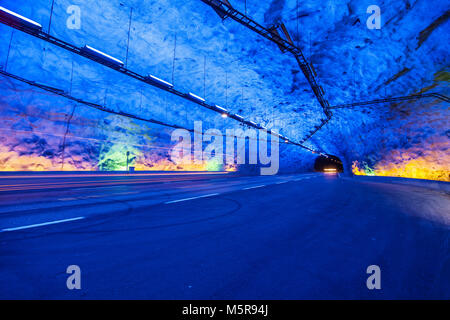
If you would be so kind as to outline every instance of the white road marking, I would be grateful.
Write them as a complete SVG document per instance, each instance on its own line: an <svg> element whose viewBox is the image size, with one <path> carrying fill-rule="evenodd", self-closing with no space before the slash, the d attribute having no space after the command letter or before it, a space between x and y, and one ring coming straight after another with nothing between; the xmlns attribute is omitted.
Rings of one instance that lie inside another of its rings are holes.
<svg viewBox="0 0 450 320"><path fill-rule="evenodd" d="M44 226L61 223L66 222L74 221L78 220L85 219L85 217L78 217L74 218L59 220L48 222L37 224L29 225L25 226L17 227L2 229L0 232L6 232L20 230L38 227Z"/></svg>
<svg viewBox="0 0 450 320"><path fill-rule="evenodd" d="M165 204L169 204L174 203L185 201L201 198L209 197L219 195L219 193L212 193L214 194L210 194L194 197L181 199L169 201L167 202L165 202Z"/></svg>
<svg viewBox="0 0 450 320"><path fill-rule="evenodd" d="M244 188L242 189L244 190L254 189L257 188L264 187L267 185L257 185L259 186L255 186Z"/></svg>

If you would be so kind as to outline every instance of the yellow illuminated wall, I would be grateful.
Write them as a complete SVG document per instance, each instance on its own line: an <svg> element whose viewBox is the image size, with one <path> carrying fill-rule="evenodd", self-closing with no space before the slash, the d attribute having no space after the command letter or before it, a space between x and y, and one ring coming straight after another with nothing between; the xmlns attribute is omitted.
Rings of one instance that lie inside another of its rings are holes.
<svg viewBox="0 0 450 320"><path fill-rule="evenodd" d="M446 181L450 181L450 153L448 149L448 139L445 137L425 146L427 148L412 148L404 150L396 150L392 151L381 160L376 163L372 168L367 163L354 161L352 165L352 172L356 175L366 175L387 176Z"/></svg>

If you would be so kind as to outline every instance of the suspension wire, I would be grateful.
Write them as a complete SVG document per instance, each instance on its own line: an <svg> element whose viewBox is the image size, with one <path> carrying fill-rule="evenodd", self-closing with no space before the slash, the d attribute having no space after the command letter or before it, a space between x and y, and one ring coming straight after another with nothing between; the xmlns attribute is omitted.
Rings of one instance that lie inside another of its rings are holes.
<svg viewBox="0 0 450 320"><path fill-rule="evenodd" d="M142 107L143 97L143 90L141 85L140 88L140 102L139 109L141 113L143 111Z"/></svg>
<svg viewBox="0 0 450 320"><path fill-rule="evenodd" d="M132 19L133 8L131 6L130 11L129 23L128 34L127 45L126 54L126 58L125 65L127 68L128 59L129 47L130 35Z"/></svg>
<svg viewBox="0 0 450 320"><path fill-rule="evenodd" d="M73 107L72 111L67 121L66 130L64 134L62 145L61 162L62 160L61 169L62 171L64 167L65 157L66 139L66 138L69 131L70 123L71 119L72 120L77 104L75 103Z"/></svg>
<svg viewBox="0 0 450 320"><path fill-rule="evenodd" d="M203 96L206 100L206 56L204 56L204 80L203 78L204 82L204 94Z"/></svg>
<svg viewBox="0 0 450 320"><path fill-rule="evenodd" d="M7 68L7 67L9 60L10 51L12 43L14 33L14 29L12 29L11 35L8 48L7 55L5 63L4 71L5 70L6 72Z"/></svg>
<svg viewBox="0 0 450 320"><path fill-rule="evenodd" d="M299 30L299 5L298 0L296 0L296 21L297 31L296 29L297 33L297 46L299 46L300 39Z"/></svg>
<svg viewBox="0 0 450 320"><path fill-rule="evenodd" d="M54 6L54 1L56 0L52 0L52 3L50 13L49 23L48 30L48 34L50 34L51 25L53 12Z"/></svg>
<svg viewBox="0 0 450 320"><path fill-rule="evenodd" d="M174 82L175 63L176 59L176 53L177 39L177 35L175 32L174 41L174 45L173 56L172 73L172 85L176 84Z"/></svg>

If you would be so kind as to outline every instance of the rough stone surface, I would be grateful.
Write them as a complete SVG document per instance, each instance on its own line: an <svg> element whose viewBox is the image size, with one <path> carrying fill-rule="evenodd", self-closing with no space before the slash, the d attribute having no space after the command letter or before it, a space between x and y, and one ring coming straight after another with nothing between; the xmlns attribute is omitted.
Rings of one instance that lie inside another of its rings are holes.
<svg viewBox="0 0 450 320"><path fill-rule="evenodd" d="M212 9L199 0L108 1L56 0L52 17L51 34L79 46L88 44L125 62L130 7L133 7L128 60L128 68L142 74L152 74L173 83L178 90L204 96L208 102L218 104L270 128L276 128L291 139L300 141L324 116L293 57L280 52L276 46L230 19L222 22ZM257 1L247 0L247 14L265 26L283 21L308 60L312 62L331 105L390 96L398 96L422 92L436 92L449 95L449 3L441 0L381 1L381 30L368 30L366 21L370 15L366 11L373 1L363 0L339 1L287 0ZM135 165L140 169L178 169L169 159L170 129L96 111L13 80L0 76L0 170L91 170L123 167L126 150L136 156ZM351 110L336 110L332 120L307 142L308 146L341 157L348 172L352 166L355 173L373 173L445 180L449 180L449 105L434 98L420 101L359 107ZM69 91L74 96L119 110L192 128L194 121L202 119L204 128L237 128L237 123L187 101L146 85L30 36L0 25L0 63L8 72ZM51 0L4 0L1 5L40 23L48 30ZM281 150L281 172L311 170L315 156L297 147L282 145ZM81 30L67 29L67 7L77 4L81 10ZM244 11L244 2L232 0L236 9Z"/></svg>

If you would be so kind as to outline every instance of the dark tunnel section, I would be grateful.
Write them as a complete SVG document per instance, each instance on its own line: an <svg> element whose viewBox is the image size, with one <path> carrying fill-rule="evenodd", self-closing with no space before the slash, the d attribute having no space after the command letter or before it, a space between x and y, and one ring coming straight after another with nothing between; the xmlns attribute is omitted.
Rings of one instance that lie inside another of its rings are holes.
<svg viewBox="0 0 450 320"><path fill-rule="evenodd" d="M343 168L343 164L341 160L336 156L330 155L321 155L316 158L314 166L314 170L317 172L330 172L332 173L337 172L341 173L344 171Z"/></svg>

